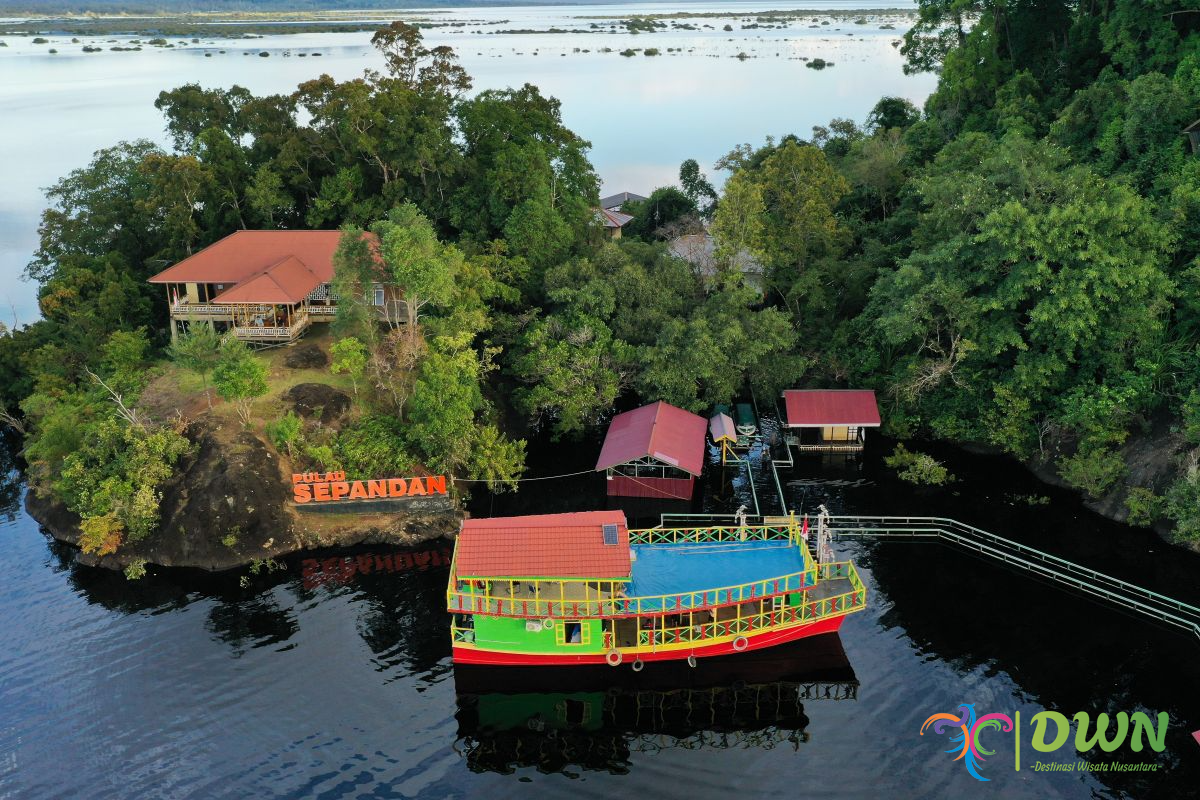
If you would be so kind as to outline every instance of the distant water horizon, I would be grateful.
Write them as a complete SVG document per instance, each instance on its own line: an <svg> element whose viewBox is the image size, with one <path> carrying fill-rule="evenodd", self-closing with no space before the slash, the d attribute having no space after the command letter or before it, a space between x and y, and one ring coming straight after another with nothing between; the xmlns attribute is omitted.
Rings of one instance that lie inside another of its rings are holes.
<svg viewBox="0 0 1200 800"><path fill-rule="evenodd" d="M473 92L534 84L545 94L560 99L565 125L593 144L589 155L601 179L604 195L628 190L645 196L656 187L675 183L680 162L694 157L718 187L725 181L713 163L740 143L762 144L768 136L810 136L812 127L842 116L862 123L880 96L897 95L921 105L937 83L932 74L905 76L898 44L912 17L891 0L858 20L820 13L868 7L868 0L693 1L445 8L423 33L427 44L452 46L474 81ZM211 88L241 85L258 94L289 93L301 82L325 73L344 81L384 67L367 30L274 34L247 40L202 35L168 37L173 48L149 47L145 35L40 34L47 42L35 45L32 36L0 35L7 46L0 47L0 110L22 124L0 126L0 150L10 155L5 194L0 195L0 318L7 325L37 320L36 286L20 277L37 246L37 226L46 201L43 191L74 169L85 166L96 150L138 138L168 145L163 118L153 105L158 93L194 81ZM601 20L634 10L648 14L720 13L650 33L635 34ZM747 27L749 11L793 11L803 6L813 12L782 27ZM654 47L658 57L622 57L621 51ZM833 63L832 69L810 70L805 64L817 57ZM360 18L385 23L396 17L365 12ZM112 46L128 46L139 38L141 51L112 51ZM408 9L398 17L414 21L426 12ZM46 131L54 131L54 147L46 148Z"/></svg>

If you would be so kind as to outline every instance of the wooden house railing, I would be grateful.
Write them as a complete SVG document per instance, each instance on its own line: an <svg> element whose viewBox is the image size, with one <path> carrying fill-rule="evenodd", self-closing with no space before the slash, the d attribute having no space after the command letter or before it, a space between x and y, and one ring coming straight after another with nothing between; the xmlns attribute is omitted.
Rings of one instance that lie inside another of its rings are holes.
<svg viewBox="0 0 1200 800"><path fill-rule="evenodd" d="M301 314L294 317L291 326L235 326L233 330L235 337L259 340L276 340L285 341L295 338L300 335L311 322L307 314Z"/></svg>
<svg viewBox="0 0 1200 800"><path fill-rule="evenodd" d="M229 305L199 304L193 304L181 301L170 306L172 314L209 315L214 315L231 316L233 312L233 307Z"/></svg>

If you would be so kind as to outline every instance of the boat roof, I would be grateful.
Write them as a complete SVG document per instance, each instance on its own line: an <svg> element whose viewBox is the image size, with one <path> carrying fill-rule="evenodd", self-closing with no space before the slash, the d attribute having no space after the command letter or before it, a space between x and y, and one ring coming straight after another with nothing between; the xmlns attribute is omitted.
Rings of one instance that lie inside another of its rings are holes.
<svg viewBox="0 0 1200 800"><path fill-rule="evenodd" d="M599 471L645 457L649 457L698 476L702 471L705 456L707 423L705 418L660 401L615 416L609 426L595 469Z"/></svg>
<svg viewBox="0 0 1200 800"><path fill-rule="evenodd" d="M733 442L737 442L737 436L733 421L726 413L718 413L709 419L709 432L714 442L728 441Z"/></svg>
<svg viewBox="0 0 1200 800"><path fill-rule="evenodd" d="M507 517L469 519L464 521L456 545L456 574L461 577L537 577L615 579L628 579L631 571L631 563L628 530L624 513L616 510Z"/></svg>
<svg viewBox="0 0 1200 800"><path fill-rule="evenodd" d="M783 391L788 427L810 427L837 426L878 427L881 423L874 390L792 390Z"/></svg>

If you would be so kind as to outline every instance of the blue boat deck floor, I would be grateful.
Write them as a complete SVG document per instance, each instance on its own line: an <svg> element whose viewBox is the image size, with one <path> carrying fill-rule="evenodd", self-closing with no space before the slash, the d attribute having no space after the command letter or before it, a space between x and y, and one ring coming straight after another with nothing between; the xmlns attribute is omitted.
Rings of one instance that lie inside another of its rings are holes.
<svg viewBox="0 0 1200 800"><path fill-rule="evenodd" d="M632 547L635 557L629 594L635 596L678 595L755 582L800 572L805 568L803 555L799 547L787 541L724 542L636 545Z"/></svg>

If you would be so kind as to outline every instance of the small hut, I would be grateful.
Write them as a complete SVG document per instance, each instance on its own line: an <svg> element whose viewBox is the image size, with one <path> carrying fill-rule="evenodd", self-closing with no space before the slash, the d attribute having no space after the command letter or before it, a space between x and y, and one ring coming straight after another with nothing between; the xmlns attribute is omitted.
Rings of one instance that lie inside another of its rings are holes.
<svg viewBox="0 0 1200 800"><path fill-rule="evenodd" d="M800 450L857 451L863 448L866 428L879 428L881 421L875 395L872 390L788 390L783 393L786 415L786 427L799 433L797 445Z"/></svg>
<svg viewBox="0 0 1200 800"><path fill-rule="evenodd" d="M707 422L704 418L660 401L616 416L610 423L595 469L606 473L608 496L688 500L692 497L695 480L702 472L706 445Z"/></svg>

